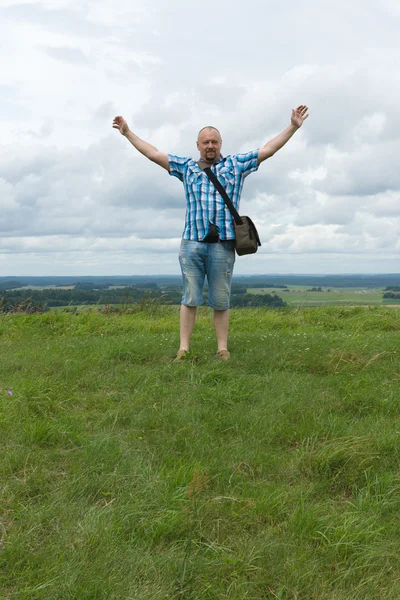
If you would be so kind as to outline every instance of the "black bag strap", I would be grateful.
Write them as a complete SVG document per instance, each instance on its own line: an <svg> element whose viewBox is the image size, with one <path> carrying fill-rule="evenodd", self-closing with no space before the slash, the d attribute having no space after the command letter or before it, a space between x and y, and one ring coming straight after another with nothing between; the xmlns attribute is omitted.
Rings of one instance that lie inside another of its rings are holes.
<svg viewBox="0 0 400 600"><path fill-rule="evenodd" d="M233 217L236 224L240 225L244 224L241 218L233 205L233 204L226 192L226 191L216 176L213 172L210 167L205 167L204 171L211 181L224 200L227 206Z"/></svg>

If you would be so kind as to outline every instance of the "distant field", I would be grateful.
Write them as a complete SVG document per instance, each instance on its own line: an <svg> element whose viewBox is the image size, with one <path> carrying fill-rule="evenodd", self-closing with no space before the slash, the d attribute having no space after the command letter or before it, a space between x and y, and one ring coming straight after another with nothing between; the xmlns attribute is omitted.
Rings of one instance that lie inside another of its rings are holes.
<svg viewBox="0 0 400 600"><path fill-rule="evenodd" d="M75 286L74 285L58 286L48 285L50 286L35 286L29 285L31 286L24 286L16 288L13 288L6 291L10 291L31 290L45 290L49 289L66 290L70 290L75 288Z"/></svg>
<svg viewBox="0 0 400 600"><path fill-rule="evenodd" d="M30 290L40 290L53 288L53 286L44 286L46 287L40 286L21 286L23 287L12 288L6 291L11 291Z"/></svg>
<svg viewBox="0 0 400 600"><path fill-rule="evenodd" d="M107 287L109 288L107 289L123 289L127 287L137 287L133 285L111 285Z"/></svg>
<svg viewBox="0 0 400 600"><path fill-rule="evenodd" d="M249 288L247 293L258 294L271 294L274 292L284 300L289 306L319 306L342 305L379 305L386 304L382 297L384 292L384 288L362 289L364 288L322 288L322 292L316 291L310 291L312 286L289 286L287 290L280 288ZM397 304L393 299L387 299L387 304Z"/></svg>

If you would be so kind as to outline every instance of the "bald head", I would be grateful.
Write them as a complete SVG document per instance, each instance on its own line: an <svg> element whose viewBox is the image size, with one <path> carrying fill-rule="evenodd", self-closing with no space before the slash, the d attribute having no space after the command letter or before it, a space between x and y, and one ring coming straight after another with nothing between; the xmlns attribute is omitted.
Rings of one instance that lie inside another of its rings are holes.
<svg viewBox="0 0 400 600"><path fill-rule="evenodd" d="M199 131L197 140L198 139L199 140L200 135L203 131L212 132L216 132L219 136L221 139L221 135L218 129L212 126L205 126Z"/></svg>
<svg viewBox="0 0 400 600"><path fill-rule="evenodd" d="M214 161L219 159L222 143L221 135L218 129L214 127L210 126L206 126L199 131L197 141L197 147L200 153L201 159L206 162L213 163Z"/></svg>

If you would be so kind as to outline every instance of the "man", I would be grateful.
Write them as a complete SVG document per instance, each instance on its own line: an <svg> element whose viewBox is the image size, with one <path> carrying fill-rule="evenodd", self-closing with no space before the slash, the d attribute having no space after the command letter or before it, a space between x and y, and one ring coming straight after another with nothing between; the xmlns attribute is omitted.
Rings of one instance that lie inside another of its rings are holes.
<svg viewBox="0 0 400 600"><path fill-rule="evenodd" d="M218 346L217 357L227 361L230 357L228 346L229 305L232 273L235 259L233 219L222 198L203 170L209 166L225 188L236 209L239 210L240 197L245 177L256 170L261 163L272 156L287 143L308 116L308 106L300 105L296 110L292 109L291 124L280 134L255 151L246 153L222 157L221 153L222 141L220 132L212 126L207 126L200 130L197 141L197 148L200 154L198 162L191 158L186 158L164 153L141 139L130 130L124 118L120 115L114 118L113 127L126 137L136 149L149 159L162 167L183 182L187 203L185 224L179 256L183 279L184 292L180 312L180 346L175 360L179 361L185 358L189 352L190 340L194 325L197 307L203 303L202 292L205 276L207 276L209 305L213 309L214 323Z"/></svg>

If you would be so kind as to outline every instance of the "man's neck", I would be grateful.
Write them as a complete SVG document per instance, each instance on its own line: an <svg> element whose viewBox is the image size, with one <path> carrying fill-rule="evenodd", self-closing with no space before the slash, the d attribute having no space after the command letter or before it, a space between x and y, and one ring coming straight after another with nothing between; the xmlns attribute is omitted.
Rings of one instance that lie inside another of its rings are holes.
<svg viewBox="0 0 400 600"><path fill-rule="evenodd" d="M219 162L222 158L222 155L221 155L217 158L216 158L212 161L207 161L207 160L200 157L198 163L200 163L204 166L207 167Z"/></svg>
<svg viewBox="0 0 400 600"><path fill-rule="evenodd" d="M200 162L208 166L210 166L216 162L220 161L218 160L220 159L214 159L213 161L209 161L205 159L200 158L199 161Z"/></svg>

